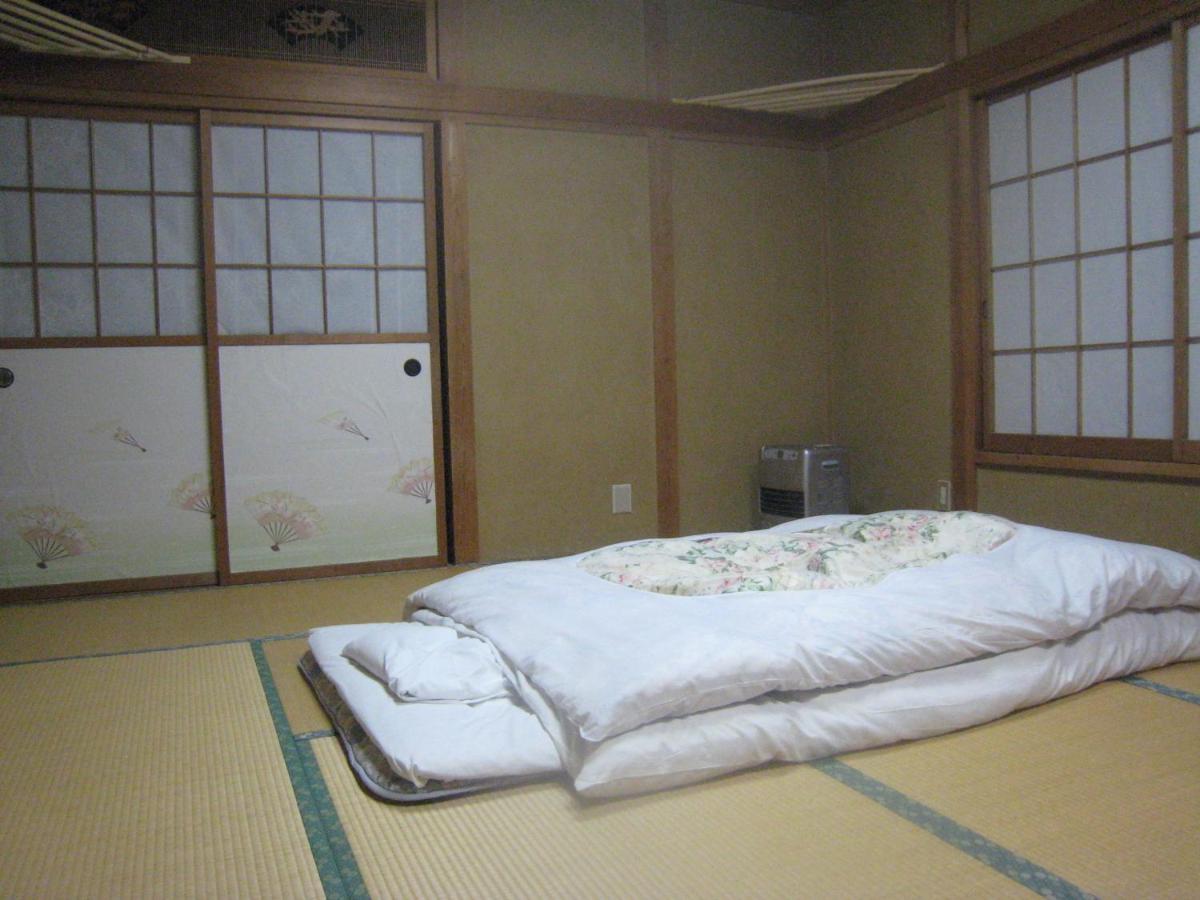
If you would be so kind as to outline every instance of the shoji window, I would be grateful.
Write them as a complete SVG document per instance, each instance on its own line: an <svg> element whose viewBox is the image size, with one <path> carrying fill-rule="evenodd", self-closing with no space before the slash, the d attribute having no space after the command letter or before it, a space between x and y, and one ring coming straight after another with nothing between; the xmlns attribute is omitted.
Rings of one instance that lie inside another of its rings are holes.
<svg viewBox="0 0 1200 900"><path fill-rule="evenodd" d="M421 134L306 128L221 125L212 129L216 275L219 331L224 335L424 333L427 329L425 207Z"/></svg>
<svg viewBox="0 0 1200 900"><path fill-rule="evenodd" d="M1200 353L1196 290L1188 288L1189 257L1200 262L1200 207L1193 201L1188 222L1186 172L1193 196L1200 190L1200 120L1200 34L1177 29L1175 33L986 102L987 313L985 317L985 449L1022 453L1159 460L1188 460L1200 435ZM1186 40L1187 54L1175 49Z"/></svg>
<svg viewBox="0 0 1200 900"><path fill-rule="evenodd" d="M0 276L5 303L0 308L0 338L146 337L202 334L203 305L200 283L199 211L195 125L185 123L0 115Z"/></svg>
<svg viewBox="0 0 1200 900"><path fill-rule="evenodd" d="M435 213L432 194L433 127L423 124L291 116L214 113L208 137L212 193L212 234L227 546L221 577L231 581L383 570L445 561L440 456Z"/></svg>
<svg viewBox="0 0 1200 900"><path fill-rule="evenodd" d="M207 584L217 579L207 404L198 129L195 115L114 109L12 106L0 115L0 395L0 598Z"/></svg>

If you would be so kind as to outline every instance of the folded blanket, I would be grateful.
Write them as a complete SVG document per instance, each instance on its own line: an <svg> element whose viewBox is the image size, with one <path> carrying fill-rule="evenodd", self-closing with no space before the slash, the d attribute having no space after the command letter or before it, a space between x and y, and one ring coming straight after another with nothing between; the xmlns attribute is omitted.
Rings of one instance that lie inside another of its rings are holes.
<svg viewBox="0 0 1200 900"><path fill-rule="evenodd" d="M386 685L395 697L403 701L476 703L508 695L507 682L491 647L481 640L459 635L452 628L409 623L379 624L344 647L343 654Z"/></svg>

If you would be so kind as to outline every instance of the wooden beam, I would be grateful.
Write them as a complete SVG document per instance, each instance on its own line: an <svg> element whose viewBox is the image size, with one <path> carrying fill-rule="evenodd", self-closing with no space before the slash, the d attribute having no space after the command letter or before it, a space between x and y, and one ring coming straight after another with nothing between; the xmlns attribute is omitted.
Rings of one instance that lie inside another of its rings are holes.
<svg viewBox="0 0 1200 900"><path fill-rule="evenodd" d="M446 115L518 119L547 125L581 123L619 128L659 129L677 133L724 135L787 140L808 148L820 147L828 131L823 124L782 115L645 100L469 86L435 82L423 76L342 66L197 56L189 66L116 63L103 60L62 60L48 66L44 58L0 52L0 95L14 99L176 108L351 115L379 118L431 119Z"/></svg>
<svg viewBox="0 0 1200 900"><path fill-rule="evenodd" d="M480 553L473 386L473 356L471 327L468 210L466 159L466 126L458 119L446 119L441 127L441 207L444 247L446 410L450 453L449 480L451 485L449 519L451 529L452 563L478 562Z"/></svg>
<svg viewBox="0 0 1200 900"><path fill-rule="evenodd" d="M651 135L649 146L650 179L651 289L653 312L653 335L655 402L658 534L661 538L677 536L680 530L680 490L678 464L679 448L675 283L672 192L673 172L671 138L662 132Z"/></svg>

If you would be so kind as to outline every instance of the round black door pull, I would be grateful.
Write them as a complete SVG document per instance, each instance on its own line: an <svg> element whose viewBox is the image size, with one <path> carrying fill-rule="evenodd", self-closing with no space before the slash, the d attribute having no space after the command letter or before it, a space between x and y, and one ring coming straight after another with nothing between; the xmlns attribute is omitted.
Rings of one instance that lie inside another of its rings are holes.
<svg viewBox="0 0 1200 900"><path fill-rule="evenodd" d="M0 389L7 388L13 384L15 380L15 375L12 370L4 367L0 367Z"/></svg>
<svg viewBox="0 0 1200 900"><path fill-rule="evenodd" d="M414 377L420 374L422 370L422 365L417 359L409 359L404 364L403 368L405 373L411 377Z"/></svg>

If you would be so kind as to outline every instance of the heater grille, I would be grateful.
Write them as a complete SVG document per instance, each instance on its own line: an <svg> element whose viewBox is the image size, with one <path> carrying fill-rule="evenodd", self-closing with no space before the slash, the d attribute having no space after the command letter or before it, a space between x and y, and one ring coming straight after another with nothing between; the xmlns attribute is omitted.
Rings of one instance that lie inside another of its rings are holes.
<svg viewBox="0 0 1200 900"><path fill-rule="evenodd" d="M803 491L797 491L764 487L760 487L760 512L764 514L792 518L799 518L805 516L805 506L804 495Z"/></svg>

